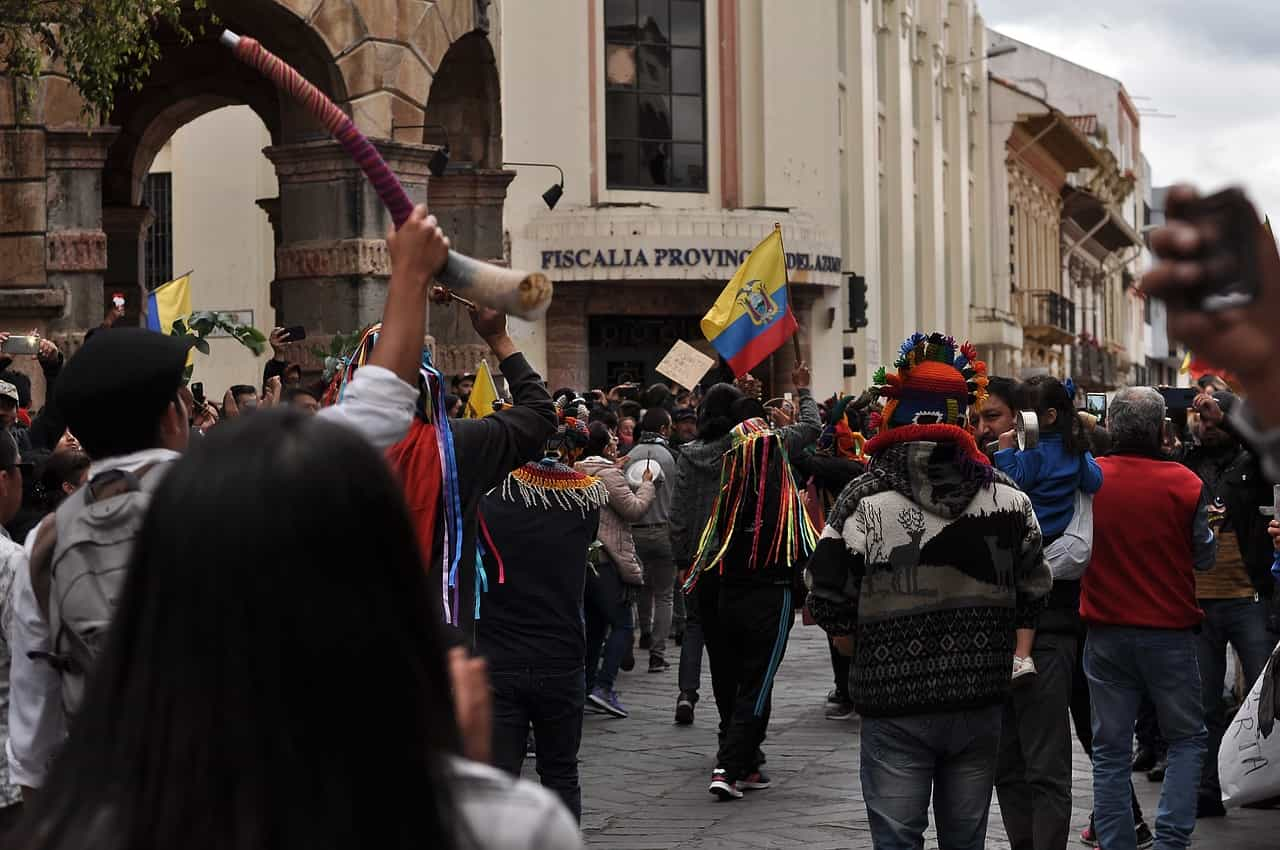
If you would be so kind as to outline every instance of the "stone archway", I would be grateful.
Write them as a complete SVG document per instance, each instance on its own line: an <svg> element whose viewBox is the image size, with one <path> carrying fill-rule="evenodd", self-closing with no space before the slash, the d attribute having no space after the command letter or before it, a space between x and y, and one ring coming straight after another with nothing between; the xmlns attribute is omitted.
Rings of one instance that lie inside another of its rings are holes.
<svg viewBox="0 0 1280 850"><path fill-rule="evenodd" d="M363 177L311 119L215 42L220 28L212 28L187 46L161 33L162 55L141 91L119 93L108 126L84 130L79 97L64 78L52 73L41 80L32 115L21 125L0 93L0 175L7 208L24 210L12 221L0 216L0 310L34 319L46 332L66 334L72 346L85 329L98 324L109 291L141 286L140 248L149 213L140 205L142 181L157 151L179 126L228 103L250 105L267 127L273 143L265 152L276 167L281 197L266 200L279 241L271 297L281 317L324 334L351 330L380 316L388 266L383 239L389 220ZM429 159L437 147L421 143L433 84L443 71L446 91L461 87L450 81L453 45L468 62L487 51L489 108L480 138L490 139L480 163L493 168L500 160L496 66L486 37L488 0L208 0L223 26L257 39L293 65L343 107L380 148L416 200L427 200ZM482 228L459 226L459 244L485 256L501 256L501 208L506 183L493 203L498 217ZM467 234L484 229L489 249ZM475 129L463 122L458 139Z"/></svg>

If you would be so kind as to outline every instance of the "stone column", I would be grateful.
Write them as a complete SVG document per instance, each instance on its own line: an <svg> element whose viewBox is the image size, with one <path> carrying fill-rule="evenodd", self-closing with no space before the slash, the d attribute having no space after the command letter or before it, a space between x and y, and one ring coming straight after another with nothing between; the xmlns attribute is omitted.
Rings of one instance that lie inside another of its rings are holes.
<svg viewBox="0 0 1280 850"><path fill-rule="evenodd" d="M583 392L589 389L590 371L588 344L588 330L587 291L579 285L562 283L558 286L545 320L547 338L546 353L548 364L548 384L550 388L571 387Z"/></svg>
<svg viewBox="0 0 1280 850"><path fill-rule="evenodd" d="M431 177L429 181L430 210L436 216L455 249L480 259L505 263L506 249L504 244L503 213L508 186L516 175L512 170L479 170L452 172L441 178ZM449 305L431 310L430 332L437 344L437 365L444 370L444 364L460 356L469 363L462 371L473 371L478 361L473 352L477 339L466 310Z"/></svg>
<svg viewBox="0 0 1280 850"><path fill-rule="evenodd" d="M0 187L0 288L4 289L0 297L4 307L18 306L33 298L32 292L48 287L45 263L46 189L45 134L41 129L0 128Z"/></svg>
<svg viewBox="0 0 1280 850"><path fill-rule="evenodd" d="M279 188L279 240L271 299L280 325L302 324L319 338L352 331L381 319L391 267L384 237L391 225L390 216L362 172L335 141L319 141L268 147L263 153L276 165ZM378 140L377 147L416 204L427 201L428 163L437 146Z"/></svg>
<svg viewBox="0 0 1280 850"><path fill-rule="evenodd" d="M50 287L61 292L66 300L59 314L50 324L51 329L66 332L79 331L100 325L110 296L105 290L104 272L109 268L109 247L104 225L102 201L102 172L109 146L116 137L116 128L97 128L90 133L80 129L48 130L46 134L47 190L47 272ZM141 290L139 277L133 280L134 288L126 293L135 316L140 306ZM128 255L141 255L139 233L135 231L133 244L123 246Z"/></svg>

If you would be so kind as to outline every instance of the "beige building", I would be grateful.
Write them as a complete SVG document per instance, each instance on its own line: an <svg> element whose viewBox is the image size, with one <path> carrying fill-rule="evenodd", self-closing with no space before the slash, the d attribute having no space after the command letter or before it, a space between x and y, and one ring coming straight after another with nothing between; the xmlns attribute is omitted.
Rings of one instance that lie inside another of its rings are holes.
<svg viewBox="0 0 1280 850"><path fill-rule="evenodd" d="M732 274L742 253L781 222L789 258L792 301L801 326L803 356L813 364L815 387L822 393L865 386L875 367L913 330L938 327L966 335L973 280L988 277L985 29L972 3L937 0L836 0L798 3L785 0L669 0L549 0L500 5L504 143L507 160L555 164L565 172L564 197L549 211L540 195L557 177L555 171L518 166L504 212L513 265L544 270L557 280L557 296L545 321L519 327L519 335L553 385L604 386L622 379L655 380L652 367L676 338L700 341L697 322ZM758 372L783 385L794 356L789 345ZM850 289L866 287L865 328L856 328L858 307Z"/></svg>
<svg viewBox="0 0 1280 850"><path fill-rule="evenodd" d="M278 195L274 169L261 151L271 143L267 129L247 106L233 106L211 112L180 128L157 154L144 187L144 198L154 217L144 245L145 274L150 288L191 270L192 309L233 313L240 323L251 324L268 333L275 324L269 286L274 270L274 237L266 214L254 206L257 200ZM208 396L219 397L232 384L260 385L263 363L270 353L257 357L232 338L210 338L210 356L196 354L193 381L204 382Z"/></svg>

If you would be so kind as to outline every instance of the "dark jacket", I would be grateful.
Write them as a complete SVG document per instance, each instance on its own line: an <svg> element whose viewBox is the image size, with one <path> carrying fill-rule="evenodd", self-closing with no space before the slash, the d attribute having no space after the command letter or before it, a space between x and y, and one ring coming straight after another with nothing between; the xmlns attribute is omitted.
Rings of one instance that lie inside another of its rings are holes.
<svg viewBox="0 0 1280 850"><path fill-rule="evenodd" d="M1231 528L1235 532L1242 558L1251 582L1261 598L1270 599L1274 595L1276 581L1270 573L1274 557L1274 547L1266 529L1271 518L1261 513L1260 508L1270 508L1273 501L1272 487L1263 474L1259 458L1239 444L1225 451L1213 451L1199 445L1187 451L1182 463L1203 481L1213 499L1222 499Z"/></svg>
<svg viewBox="0 0 1280 850"><path fill-rule="evenodd" d="M511 471L528 462L540 458L546 441L554 433L557 423L555 407L539 376L522 354L516 353L501 362L500 369L511 390L514 407L480 419L450 420L456 456L460 501L464 522L459 570L459 626L468 644L473 643L475 561L479 503L484 494L501 483ZM442 581L445 523L441 520L437 525L431 559L428 565L431 588L440 588Z"/></svg>
<svg viewBox="0 0 1280 850"><path fill-rule="evenodd" d="M722 457L732 444L732 434L711 441L695 440L681 447L677 458L675 487L672 496L670 523L673 552L678 570L685 571L692 565L700 536L705 528L721 486ZM778 430L787 442L788 453L793 457L799 456L805 447L816 441L820 433L821 424L816 402L807 388L798 391L799 401L798 422Z"/></svg>
<svg viewBox="0 0 1280 850"><path fill-rule="evenodd" d="M37 451L52 451L67 429L65 419L56 405L54 388L65 361L60 352L57 361L52 363L39 360L46 381L45 403L40 412L35 415L29 428L16 424L9 430L22 453ZM21 373L5 373L4 378L11 381L20 376L27 386L26 395L29 404L30 399L29 380ZM21 396L23 390L19 387Z"/></svg>

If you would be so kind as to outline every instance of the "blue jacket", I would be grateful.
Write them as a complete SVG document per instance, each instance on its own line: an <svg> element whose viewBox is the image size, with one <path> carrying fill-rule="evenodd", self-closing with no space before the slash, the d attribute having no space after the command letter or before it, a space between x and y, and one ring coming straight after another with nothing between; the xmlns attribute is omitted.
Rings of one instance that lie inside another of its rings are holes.
<svg viewBox="0 0 1280 850"><path fill-rule="evenodd" d="M1023 451L1004 449L997 452L994 457L997 468L1011 477L1030 497L1044 537L1049 538L1063 533L1071 521L1074 511L1074 495L1077 488L1088 494L1094 494L1101 488L1103 481L1102 471L1089 451L1081 457L1069 455L1065 452L1061 436L1057 434L1044 434L1036 448Z"/></svg>

